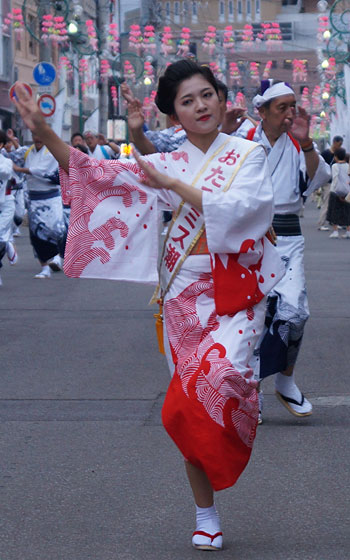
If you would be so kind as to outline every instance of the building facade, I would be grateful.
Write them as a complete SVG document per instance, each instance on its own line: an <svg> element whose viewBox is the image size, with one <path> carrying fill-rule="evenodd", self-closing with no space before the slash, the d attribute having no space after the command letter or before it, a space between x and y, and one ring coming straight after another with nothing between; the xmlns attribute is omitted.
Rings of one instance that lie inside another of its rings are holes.
<svg viewBox="0 0 350 560"><path fill-rule="evenodd" d="M12 126L12 117L14 113L14 107L9 98L9 90L13 81L12 49L11 40L11 31L2 30L0 37L0 128L6 129ZM0 25L4 24L4 21L11 10L11 4L10 0L0 0Z"/></svg>

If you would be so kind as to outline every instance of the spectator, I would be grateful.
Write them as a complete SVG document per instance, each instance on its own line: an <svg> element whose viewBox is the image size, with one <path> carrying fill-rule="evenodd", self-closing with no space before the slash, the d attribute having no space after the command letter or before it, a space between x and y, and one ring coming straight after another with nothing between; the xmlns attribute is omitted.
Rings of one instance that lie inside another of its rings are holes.
<svg viewBox="0 0 350 560"><path fill-rule="evenodd" d="M328 208L326 218L333 227L333 231L330 235L330 238L339 238L338 226L346 226L346 232L341 236L344 238L350 238L350 204L345 201L344 199L349 190L349 168L346 159L346 154L345 149L339 148L334 153L334 162L332 166L332 179L330 191Z"/></svg>
<svg viewBox="0 0 350 560"><path fill-rule="evenodd" d="M119 147L117 147L118 151L117 153L112 147L108 145L110 143L105 139L106 144L102 145L98 142L102 140L101 139L96 131L87 130L84 133L83 137L85 141L88 148L88 152L89 156L94 158L98 160L109 159L117 159L119 156Z"/></svg>
<svg viewBox="0 0 350 560"><path fill-rule="evenodd" d="M321 188L321 204L319 217L318 224L318 229L322 231L327 231L330 229L326 224L326 215L327 215L329 199L331 186L331 180ZM321 155L328 164L332 166L334 162L334 153L342 146L343 138L338 135L334 136L331 147L321 152Z"/></svg>

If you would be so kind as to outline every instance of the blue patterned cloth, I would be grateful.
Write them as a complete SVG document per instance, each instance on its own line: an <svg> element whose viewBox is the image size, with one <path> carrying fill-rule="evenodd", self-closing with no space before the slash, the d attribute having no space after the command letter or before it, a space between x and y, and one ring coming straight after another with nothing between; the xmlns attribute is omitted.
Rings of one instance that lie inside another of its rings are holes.
<svg viewBox="0 0 350 560"><path fill-rule="evenodd" d="M170 152L175 150L184 143L187 138L187 136L184 130L174 126L160 131L151 131L149 130L145 132L146 136L154 146L157 152Z"/></svg>

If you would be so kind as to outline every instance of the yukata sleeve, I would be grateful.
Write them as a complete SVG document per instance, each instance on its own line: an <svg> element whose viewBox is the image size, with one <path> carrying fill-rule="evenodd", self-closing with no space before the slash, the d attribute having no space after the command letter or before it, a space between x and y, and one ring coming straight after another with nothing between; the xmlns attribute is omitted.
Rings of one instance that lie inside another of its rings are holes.
<svg viewBox="0 0 350 560"><path fill-rule="evenodd" d="M313 192L319 188L324 186L331 178L331 169L329 165L323 158L319 152L314 142L314 148L318 156L319 162L316 172L312 180L308 180L307 188L303 195L308 196ZM300 156L302 158L304 157L301 153Z"/></svg>
<svg viewBox="0 0 350 560"><path fill-rule="evenodd" d="M5 193L7 185L7 183L11 178L13 174L13 162L9 159L0 154L0 203L4 202Z"/></svg>
<svg viewBox="0 0 350 560"><path fill-rule="evenodd" d="M221 191L217 193L203 192L203 209L208 246L210 253L239 253L242 249L242 244L247 240L257 241L263 238L271 224L273 216L273 191L264 147L257 145L243 160L230 188L226 193Z"/></svg>
<svg viewBox="0 0 350 560"><path fill-rule="evenodd" d="M9 159L1 155L0 158L0 180L4 183L5 183L12 177L13 169L13 162Z"/></svg>
<svg viewBox="0 0 350 560"><path fill-rule="evenodd" d="M174 128L171 128L160 131L146 131L145 135L148 139L154 146L157 151L164 153L171 152L175 150L185 142L186 138L185 134L176 133Z"/></svg>
<svg viewBox="0 0 350 560"><path fill-rule="evenodd" d="M331 169L332 182L331 183L331 189L329 189L333 192L335 192L336 186L338 181L339 173L339 168L337 164L334 164Z"/></svg>
<svg viewBox="0 0 350 560"><path fill-rule="evenodd" d="M64 271L68 276L77 277L104 278L149 283L156 283L158 278L157 271L158 241L158 191L144 186L141 181L144 176L137 163L127 160L95 160L71 147L70 153L69 174L60 168L60 174L63 202L72 207L65 255Z"/></svg>

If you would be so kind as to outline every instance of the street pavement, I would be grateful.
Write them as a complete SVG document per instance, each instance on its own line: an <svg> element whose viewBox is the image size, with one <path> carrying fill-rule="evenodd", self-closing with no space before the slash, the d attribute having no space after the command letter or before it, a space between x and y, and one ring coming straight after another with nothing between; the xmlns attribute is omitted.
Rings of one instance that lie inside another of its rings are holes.
<svg viewBox="0 0 350 560"><path fill-rule="evenodd" d="M32 278L39 269L28 243L28 228L22 227L22 237L18 239L19 263L13 267L4 262L0 292L1 359L0 430L0 560L192 560L207 555L191 548L190 542L195 514L180 455L162 427L160 413L169 378L166 363L157 350L152 307L147 306L152 287L108 281L68 279L56 272L49 281ZM264 423L258 430L251 462L234 488L218 493L216 501L222 520L225 548L217 557L233 560L350 560L349 466L350 460L349 437L350 407L349 365L350 301L349 293L350 239L329 239L327 232L316 231L317 211L313 202L308 202L302 223L306 239L306 268L311 314L297 367L297 382L314 403L314 413L309 419L297 420L275 399L272 379L266 380Z"/></svg>

